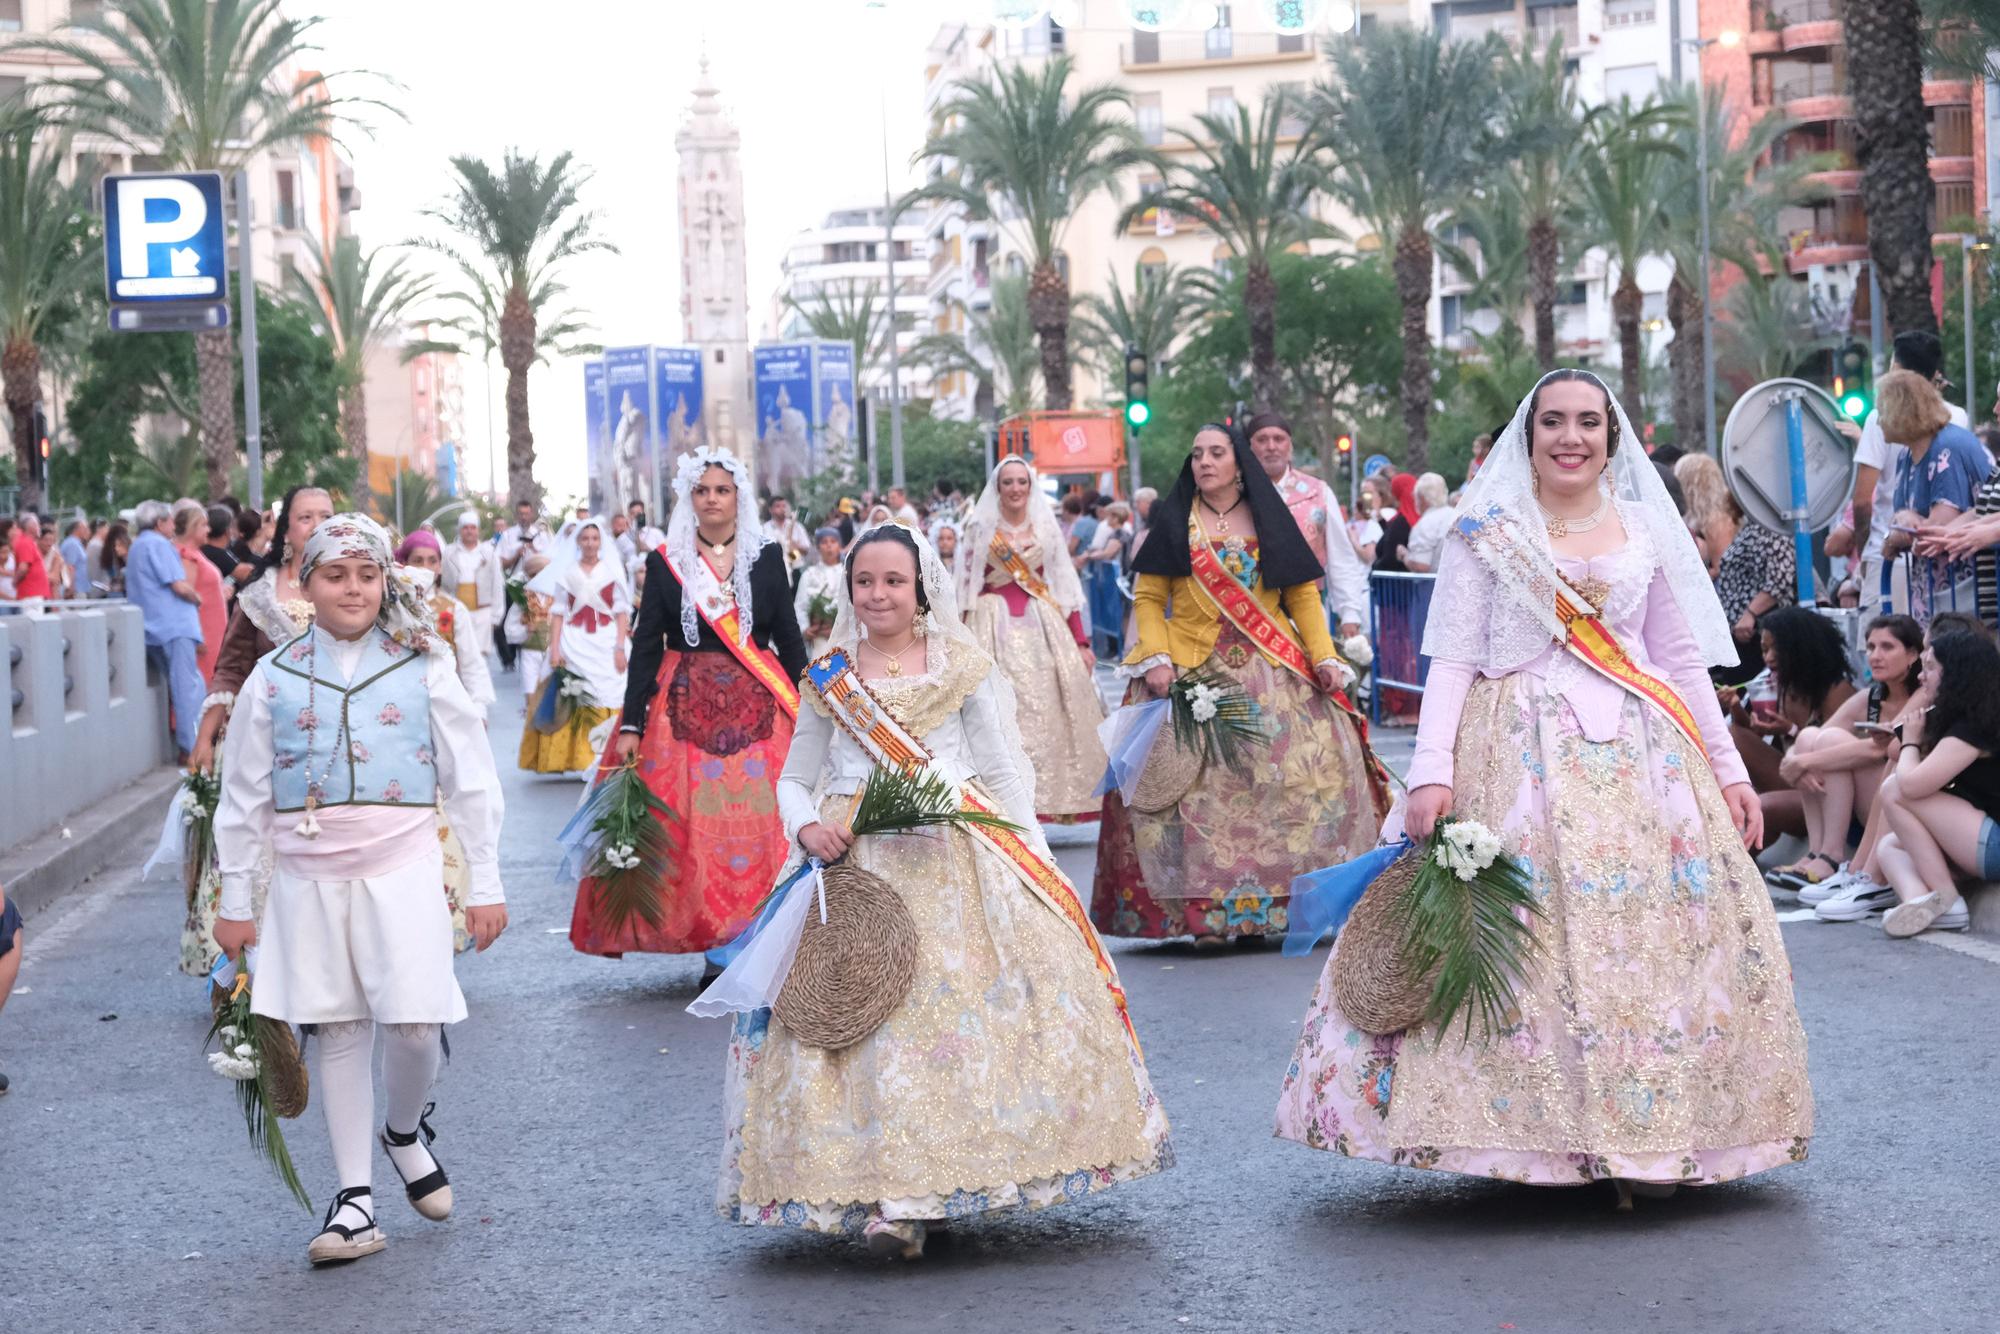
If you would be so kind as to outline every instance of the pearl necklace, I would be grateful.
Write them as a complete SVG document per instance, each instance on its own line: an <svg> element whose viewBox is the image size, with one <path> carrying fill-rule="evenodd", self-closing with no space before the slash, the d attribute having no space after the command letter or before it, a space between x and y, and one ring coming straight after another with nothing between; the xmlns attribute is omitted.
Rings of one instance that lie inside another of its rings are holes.
<svg viewBox="0 0 2000 1334"><path fill-rule="evenodd" d="M1567 519L1552 513L1537 500L1537 508L1541 511L1549 537L1555 538L1586 533L1595 529L1602 523L1610 509L1610 495L1603 494L1596 509L1589 516L1579 519Z"/></svg>

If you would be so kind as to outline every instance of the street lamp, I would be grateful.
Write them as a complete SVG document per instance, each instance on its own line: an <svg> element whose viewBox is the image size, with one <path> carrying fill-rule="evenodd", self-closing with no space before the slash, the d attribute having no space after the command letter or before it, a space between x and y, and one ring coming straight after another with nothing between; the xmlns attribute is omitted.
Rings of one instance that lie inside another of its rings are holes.
<svg viewBox="0 0 2000 1334"><path fill-rule="evenodd" d="M891 179L885 81L877 90L881 112L881 134L885 198L885 247L887 282L886 300L888 329L887 348L891 450L891 486L905 488L903 420L900 409L899 343L894 232L896 215ZM887 0L869 0L867 8L886 15ZM857 348L857 359L866 349ZM873 469L873 456L871 447L871 480Z"/></svg>
<svg viewBox="0 0 2000 1334"><path fill-rule="evenodd" d="M1696 143L1701 264L1703 386L1704 398L1703 413L1706 451L1713 457L1717 452L1715 421L1715 379L1711 276L1710 187L1708 164L1708 127L1702 52L1714 44L1732 48L1741 41L1741 32L1725 30L1710 38L1683 38L1682 45L1694 53L1698 119Z"/></svg>

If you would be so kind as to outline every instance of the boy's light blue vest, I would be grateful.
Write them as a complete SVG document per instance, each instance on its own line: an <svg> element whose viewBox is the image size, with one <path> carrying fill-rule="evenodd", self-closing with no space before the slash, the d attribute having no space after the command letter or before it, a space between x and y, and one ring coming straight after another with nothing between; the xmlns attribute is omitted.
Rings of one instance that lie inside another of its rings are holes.
<svg viewBox="0 0 2000 1334"><path fill-rule="evenodd" d="M360 805L433 806L437 793L424 654L403 647L383 632L371 633L348 685L328 678L338 672L328 653L314 653L312 629L274 650L261 661L273 725L275 809L280 812L302 811L306 806L308 749L319 806Z"/></svg>

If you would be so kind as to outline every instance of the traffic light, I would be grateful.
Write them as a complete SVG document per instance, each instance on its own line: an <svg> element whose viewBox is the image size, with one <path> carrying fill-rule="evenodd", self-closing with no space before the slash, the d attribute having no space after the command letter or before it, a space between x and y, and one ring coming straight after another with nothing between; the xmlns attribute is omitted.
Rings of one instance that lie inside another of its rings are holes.
<svg viewBox="0 0 2000 1334"><path fill-rule="evenodd" d="M1125 350L1124 386L1126 403L1125 414L1128 426L1135 429L1144 427L1151 416L1148 398L1148 360L1137 345L1127 343Z"/></svg>
<svg viewBox="0 0 2000 1334"><path fill-rule="evenodd" d="M32 447L29 460L30 477L37 487L46 487L50 452L50 435L47 417L43 409L38 406L32 411Z"/></svg>
<svg viewBox="0 0 2000 1334"><path fill-rule="evenodd" d="M1866 344L1850 340L1841 347L1835 358L1833 386L1834 396L1843 414L1856 422L1865 419L1873 406L1871 353Z"/></svg>
<svg viewBox="0 0 2000 1334"><path fill-rule="evenodd" d="M1342 432L1336 438L1336 448L1338 453L1344 457L1352 454L1354 447L1354 438L1350 433Z"/></svg>

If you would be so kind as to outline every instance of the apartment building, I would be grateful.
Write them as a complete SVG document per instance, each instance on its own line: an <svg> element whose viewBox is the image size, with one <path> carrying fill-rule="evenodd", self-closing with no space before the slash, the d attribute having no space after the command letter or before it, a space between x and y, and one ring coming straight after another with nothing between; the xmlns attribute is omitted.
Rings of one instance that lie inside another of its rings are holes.
<svg viewBox="0 0 2000 1334"><path fill-rule="evenodd" d="M894 311L900 354L898 378L902 399L927 398L933 393L929 375L911 364L907 357L923 333L926 314L926 281L929 270L929 219L919 211L903 215L889 234L886 205L879 202L833 209L818 223L797 233L787 248L765 323L766 337L783 340L812 337L804 310L856 311L867 300L879 314L888 281L887 247L893 238L896 291ZM889 376L886 357L877 357L857 367L858 392L877 397L886 396Z"/></svg>
<svg viewBox="0 0 2000 1334"><path fill-rule="evenodd" d="M1214 24L1152 32L1132 26L1125 0L1074 0L1059 8L1066 24L1045 15L1021 28L947 23L928 50L923 110L930 125L943 124L954 82L999 66L1069 56L1080 83L1116 83L1131 94L1133 119L1143 140L1170 153L1185 142L1171 131L1193 125L1197 113L1230 114L1281 89L1303 89L1330 72L1324 42L1380 24L1425 23L1455 39L1479 40L1492 33L1517 41L1564 38L1585 104L1650 93L1663 82L1692 77L1692 58L1683 42L1698 33L1697 0L1357 0L1332 0L1320 9L1321 29L1311 34L1279 32L1265 3L1192 5ZM1129 287L1137 266L1166 264L1224 271L1234 257L1201 220L1147 212L1122 231L1114 225L1124 203L1099 196L1077 212L1064 236L1061 262L1077 295L1106 292L1113 278ZM940 331L962 328L966 312L987 300L993 274L1024 271L1025 260L1002 222L971 222L960 208L945 207L931 216L930 323ZM1608 291L1615 279L1600 253L1591 253L1566 276L1557 333L1565 354L1613 361L1617 348ZM1431 313L1432 335L1447 347L1470 348L1473 334L1498 328L1499 313L1472 308L1472 279L1440 263ZM1663 260L1649 260L1638 275L1654 332L1664 327L1664 295L1672 270ZM937 387L942 410L959 416L985 412L966 376L946 376ZM1322 218L1364 251L1382 242L1328 201ZM1118 392L1082 368L1077 379L1078 402L1099 401ZM1126 201L1159 185L1143 174L1127 184Z"/></svg>
<svg viewBox="0 0 2000 1334"><path fill-rule="evenodd" d="M366 485L377 494L391 491L398 472L406 470L435 478L449 495L466 492L464 472L467 439L462 364L458 355L426 351L405 362L402 355L406 346L452 335L447 330L420 323L407 328L375 347L364 364L364 394L370 434ZM410 516L411 525L424 516Z"/></svg>

